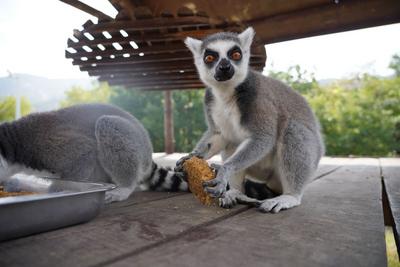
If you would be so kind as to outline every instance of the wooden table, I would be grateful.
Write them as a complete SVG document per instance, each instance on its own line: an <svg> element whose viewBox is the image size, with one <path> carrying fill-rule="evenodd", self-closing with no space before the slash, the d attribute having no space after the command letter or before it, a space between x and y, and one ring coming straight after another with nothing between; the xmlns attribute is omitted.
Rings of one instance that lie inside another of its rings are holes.
<svg viewBox="0 0 400 267"><path fill-rule="evenodd" d="M97 218L87 223L49 232L0 243L0 266L336 266L386 266L386 254L384 234L384 220L382 200L382 189L386 188L389 216L398 235L400 226L400 159L344 158L324 158L317 173L318 179L308 186L301 206L275 214L262 214L255 209L241 205L229 210L213 207L202 206L188 193L173 193L139 192L128 200L106 206ZM155 158L159 163L170 164L176 158L167 158L159 155Z"/></svg>

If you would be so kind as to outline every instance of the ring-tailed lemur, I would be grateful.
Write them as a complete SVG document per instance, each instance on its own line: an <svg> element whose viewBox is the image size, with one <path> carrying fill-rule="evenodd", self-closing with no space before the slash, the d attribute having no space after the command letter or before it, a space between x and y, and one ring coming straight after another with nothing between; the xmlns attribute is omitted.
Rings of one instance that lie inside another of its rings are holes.
<svg viewBox="0 0 400 267"><path fill-rule="evenodd" d="M84 104L49 112L35 113L9 123L0 123L0 182L18 172L38 173L43 172L64 179L99 182L111 182L116 184L117 188L106 193L106 202L119 201L126 199L138 185L143 189L176 191L180 190L187 191L188 187L186 182L182 180L180 174L158 166L152 159L152 145L147 132L139 121L128 113L114 106L102 104Z"/></svg>
<svg viewBox="0 0 400 267"><path fill-rule="evenodd" d="M194 55L194 61L201 79L207 87L205 95L205 112L208 129L204 134L192 153L178 161L176 170L180 170L183 162L188 158L195 155L208 159L215 154L221 152L223 163L215 179L205 183L205 190L215 197L220 197L220 206L230 207L238 202L254 203L263 212L276 212L296 206L300 204L304 188L311 178L324 152L324 147L320 132L320 126L310 107L302 96L284 84L274 79L266 77L249 68L250 48L254 35L254 30L249 28L239 34L226 32L214 34L201 41L188 37L184 42ZM244 193L244 176L264 182L274 191L279 193L279 196L261 201L249 198ZM230 189L226 191L228 180Z"/></svg>

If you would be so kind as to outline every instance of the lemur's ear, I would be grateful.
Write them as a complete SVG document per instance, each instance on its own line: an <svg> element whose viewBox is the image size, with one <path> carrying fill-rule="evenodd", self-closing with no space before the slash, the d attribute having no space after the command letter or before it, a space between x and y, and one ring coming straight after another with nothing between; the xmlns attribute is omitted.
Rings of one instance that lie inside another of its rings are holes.
<svg viewBox="0 0 400 267"><path fill-rule="evenodd" d="M238 36L243 47L249 49L252 43L255 32L253 28L252 27L248 27L248 28L238 35Z"/></svg>
<svg viewBox="0 0 400 267"><path fill-rule="evenodd" d="M191 51L194 55L198 55L201 51L201 49L202 41L200 40L189 37L187 37L184 42L185 44Z"/></svg>

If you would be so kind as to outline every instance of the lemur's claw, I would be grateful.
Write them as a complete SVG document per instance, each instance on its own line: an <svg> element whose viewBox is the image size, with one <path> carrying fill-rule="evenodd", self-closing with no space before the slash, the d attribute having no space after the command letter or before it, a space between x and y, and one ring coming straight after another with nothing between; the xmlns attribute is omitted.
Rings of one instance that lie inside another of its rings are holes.
<svg viewBox="0 0 400 267"><path fill-rule="evenodd" d="M217 185L218 183L219 182L215 179L214 179L207 181L203 182L203 187L212 187Z"/></svg>
<svg viewBox="0 0 400 267"><path fill-rule="evenodd" d="M174 169L175 172L183 172L183 165L185 161L190 159L191 158L195 156L200 158L202 157L195 153L191 153L183 157L178 160Z"/></svg>
<svg viewBox="0 0 400 267"><path fill-rule="evenodd" d="M222 180L215 178L217 179L210 180L203 183L204 189L208 194L215 198L220 197L226 192L226 189L227 183Z"/></svg>
<svg viewBox="0 0 400 267"><path fill-rule="evenodd" d="M214 163L211 163L210 165L210 169L211 167L217 174L219 170L222 166L222 165Z"/></svg>

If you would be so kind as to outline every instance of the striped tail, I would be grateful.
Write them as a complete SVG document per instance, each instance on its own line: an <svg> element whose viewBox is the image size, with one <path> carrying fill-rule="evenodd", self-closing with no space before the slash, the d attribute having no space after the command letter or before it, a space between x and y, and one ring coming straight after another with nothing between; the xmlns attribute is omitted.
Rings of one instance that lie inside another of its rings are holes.
<svg viewBox="0 0 400 267"><path fill-rule="evenodd" d="M172 169L159 166L154 162L153 163L152 170L150 176L145 179L141 184L140 187L142 190L163 191L168 191L172 192L181 191L189 191L187 182L182 179L181 175L173 171Z"/></svg>

